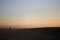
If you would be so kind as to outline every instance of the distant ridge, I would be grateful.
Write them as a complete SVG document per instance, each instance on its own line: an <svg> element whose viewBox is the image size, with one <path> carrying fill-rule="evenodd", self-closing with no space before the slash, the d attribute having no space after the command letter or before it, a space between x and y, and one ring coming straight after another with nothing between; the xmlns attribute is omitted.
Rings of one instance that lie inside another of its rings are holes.
<svg viewBox="0 0 60 40"><path fill-rule="evenodd" d="M10 28L4 28L6 27L0 28L1 29L60 29L60 27L44 27L32 28L11 28L11 26L8 27Z"/></svg>
<svg viewBox="0 0 60 40"><path fill-rule="evenodd" d="M60 29L60 27L42 27L40 28L22 28L25 29Z"/></svg>

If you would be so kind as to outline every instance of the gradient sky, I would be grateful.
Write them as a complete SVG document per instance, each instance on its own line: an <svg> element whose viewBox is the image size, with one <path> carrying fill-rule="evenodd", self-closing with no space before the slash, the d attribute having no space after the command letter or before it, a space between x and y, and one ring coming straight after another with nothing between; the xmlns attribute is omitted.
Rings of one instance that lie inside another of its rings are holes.
<svg viewBox="0 0 60 40"><path fill-rule="evenodd" d="M22 28L20 27L25 28L26 28L29 27L27 28L34 27L47 27L45 26L49 27L50 25L50 27L54 26L52 27L56 26L60 26L60 0L0 0L0 26L15 26L16 27L17 25L17 28Z"/></svg>

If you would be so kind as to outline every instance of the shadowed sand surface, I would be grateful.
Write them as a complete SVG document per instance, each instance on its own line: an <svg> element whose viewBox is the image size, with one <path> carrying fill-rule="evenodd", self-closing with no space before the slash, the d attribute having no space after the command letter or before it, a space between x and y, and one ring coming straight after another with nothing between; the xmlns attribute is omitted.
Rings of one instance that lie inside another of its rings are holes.
<svg viewBox="0 0 60 40"><path fill-rule="evenodd" d="M60 27L54 27L52 28L36 28L24 29L0 29L0 40L60 40Z"/></svg>

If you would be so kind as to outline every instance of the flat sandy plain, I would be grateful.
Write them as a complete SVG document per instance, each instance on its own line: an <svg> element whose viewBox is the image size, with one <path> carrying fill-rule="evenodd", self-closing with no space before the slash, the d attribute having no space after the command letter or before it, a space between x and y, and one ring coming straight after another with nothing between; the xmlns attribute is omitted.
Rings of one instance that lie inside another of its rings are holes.
<svg viewBox="0 0 60 40"><path fill-rule="evenodd" d="M0 28L0 40L60 40L60 27L51 27L47 28L35 28L23 29L4 29Z"/></svg>

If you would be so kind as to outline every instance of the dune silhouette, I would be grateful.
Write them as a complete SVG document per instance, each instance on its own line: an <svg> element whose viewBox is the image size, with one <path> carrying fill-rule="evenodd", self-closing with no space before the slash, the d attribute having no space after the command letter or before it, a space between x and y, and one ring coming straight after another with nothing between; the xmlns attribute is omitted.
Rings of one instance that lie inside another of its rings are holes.
<svg viewBox="0 0 60 40"><path fill-rule="evenodd" d="M23 29L0 29L0 40L56 40L60 39L60 27L51 27L47 28L35 28Z"/></svg>

